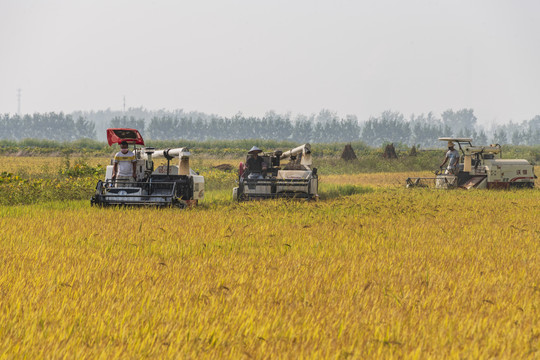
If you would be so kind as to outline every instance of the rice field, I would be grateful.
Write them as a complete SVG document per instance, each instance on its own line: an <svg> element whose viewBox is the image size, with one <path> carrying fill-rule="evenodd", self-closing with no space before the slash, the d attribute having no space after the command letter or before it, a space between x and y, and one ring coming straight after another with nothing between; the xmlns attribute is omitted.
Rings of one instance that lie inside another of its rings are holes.
<svg viewBox="0 0 540 360"><path fill-rule="evenodd" d="M0 358L32 358L129 359L134 358L209 359L320 358L324 359L533 358L540 356L540 191L443 191L431 189L404 189L401 180L413 174L389 173L321 176L321 191L345 185L359 185L367 191L317 202L277 201L231 204L229 188L211 190L202 206L184 211L169 209L102 209L90 207L88 201L52 201L26 206L0 206Z"/></svg>

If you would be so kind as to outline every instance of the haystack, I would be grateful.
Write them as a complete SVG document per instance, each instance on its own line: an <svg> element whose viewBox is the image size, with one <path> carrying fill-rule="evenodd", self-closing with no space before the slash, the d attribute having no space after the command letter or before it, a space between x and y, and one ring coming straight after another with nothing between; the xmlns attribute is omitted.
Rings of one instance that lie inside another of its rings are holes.
<svg viewBox="0 0 540 360"><path fill-rule="evenodd" d="M357 159L357 157L351 145L352 144L347 144L344 149L341 155L341 159L348 161L355 160Z"/></svg>
<svg viewBox="0 0 540 360"><path fill-rule="evenodd" d="M396 159L398 158L393 144L394 143L387 145L384 151L383 156L386 159Z"/></svg>
<svg viewBox="0 0 540 360"><path fill-rule="evenodd" d="M229 164L222 164L215 166L212 168L224 171L232 171L234 168L235 167Z"/></svg>

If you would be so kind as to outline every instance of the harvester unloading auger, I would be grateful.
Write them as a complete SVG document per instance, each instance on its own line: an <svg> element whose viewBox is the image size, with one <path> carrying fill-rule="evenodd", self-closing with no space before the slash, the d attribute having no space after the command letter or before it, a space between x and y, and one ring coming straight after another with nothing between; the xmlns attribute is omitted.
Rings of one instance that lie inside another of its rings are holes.
<svg viewBox="0 0 540 360"><path fill-rule="evenodd" d="M125 141L132 145L136 161L136 176L135 181L122 182L113 180L113 165L107 165L105 180L98 181L95 194L91 200L91 204L101 206L117 205L150 206L170 206L182 208L195 204L204 197L204 177L199 175L190 168L189 163L190 153L188 148L157 150L151 147L137 148L136 145L145 145L142 137L136 129L107 129L107 137L109 145ZM154 168L154 161L157 157L167 159L167 164ZM179 159L178 165L169 164L175 158Z"/></svg>
<svg viewBox="0 0 540 360"><path fill-rule="evenodd" d="M245 169L244 163L240 163L239 172L238 187L233 188L233 200L242 201L258 199L279 198L293 198L310 200L313 199L318 199L318 177L316 168L311 169L312 161L312 157L310 144L305 144L285 152L279 151L268 153L264 153L260 155L266 165L266 171L262 174L262 178L254 179L247 178L249 174ZM281 166L281 160L290 160L288 164Z"/></svg>
<svg viewBox="0 0 540 360"><path fill-rule="evenodd" d="M502 151L500 145L479 146L472 146L472 138L459 138L443 137L438 140L453 142L457 144L461 154L456 173L452 174L442 170L435 172L436 177L418 177L406 179L407 187L425 186L426 182L435 181L435 188L445 189L458 188L468 189L475 188L479 189L508 188L533 188L536 177L534 173L534 166L524 159L502 159ZM499 158L495 157L499 154Z"/></svg>

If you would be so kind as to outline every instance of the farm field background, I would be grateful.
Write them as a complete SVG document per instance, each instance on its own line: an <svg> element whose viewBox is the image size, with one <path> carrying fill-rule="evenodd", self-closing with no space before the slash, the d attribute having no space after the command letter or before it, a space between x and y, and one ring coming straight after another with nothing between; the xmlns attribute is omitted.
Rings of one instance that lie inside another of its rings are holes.
<svg viewBox="0 0 540 360"><path fill-rule="evenodd" d="M89 207L89 200L37 201L30 205L0 204L0 357L25 357L128 358L141 357L196 358L536 358L540 352L540 240L540 193L539 189L515 191L443 191L431 189L403 189L406 176L430 174L426 172L347 173L321 174L321 197L326 199L318 202L274 201L237 204L229 201L235 174L212 169L216 164L229 163L235 167L241 159L208 157L191 162L208 178L207 198L200 206L186 211L143 209L101 209ZM34 158L0 157L0 169L26 179L81 182L81 196L99 176L90 172L110 161L104 157L84 159L90 173L81 178L61 173L67 159L60 157ZM0 185L3 192L21 186L15 179ZM79 159L71 158L71 169Z"/></svg>
<svg viewBox="0 0 540 360"><path fill-rule="evenodd" d="M2 172L16 174L22 177L36 178L45 177L55 177L66 168L66 160L70 162L68 166L75 167L79 162L94 168L101 167L98 179L102 177L104 167L110 164L110 157L101 156L95 157L75 157L47 156L0 156L0 168ZM426 177L433 176L433 171L427 170L363 172L343 173L342 169L348 165L346 162L333 160L322 160L316 159L316 168L322 162L324 168L331 167L335 164L338 169L329 174L321 173L321 183L343 185L348 184L369 186L402 187L407 177L421 176ZM192 158L190 162L192 168L209 178L211 186L222 188L225 182L227 186L235 183L237 166L246 159L238 157L226 157L204 156L197 158ZM223 164L229 165L235 170L228 172L218 171L213 168ZM155 161L156 166L167 163L160 159ZM535 166L535 173L540 174L540 166Z"/></svg>
<svg viewBox="0 0 540 360"><path fill-rule="evenodd" d="M28 157L0 156L0 168L4 172L15 174L25 177L33 178L46 177L55 177L66 167L66 158L57 156L45 157L34 156ZM347 184L377 186L388 186L399 187L403 185L407 177L412 176L432 176L434 172L426 171L411 171L407 172L388 172L366 173L340 174L330 174L321 176L321 182L329 184ZM227 158L205 157L191 159L191 167L207 177L209 172L217 172L213 168L216 166L226 164L230 166L235 170L228 172L219 171L220 178L217 182L222 183L224 178L227 180L236 179L236 171L239 163L246 160L241 158ZM103 157L78 157L68 158L71 166L81 162L92 167L104 167L110 164L110 157ZM167 163L163 159L155 160L156 166ZM535 171L539 171L538 167Z"/></svg>

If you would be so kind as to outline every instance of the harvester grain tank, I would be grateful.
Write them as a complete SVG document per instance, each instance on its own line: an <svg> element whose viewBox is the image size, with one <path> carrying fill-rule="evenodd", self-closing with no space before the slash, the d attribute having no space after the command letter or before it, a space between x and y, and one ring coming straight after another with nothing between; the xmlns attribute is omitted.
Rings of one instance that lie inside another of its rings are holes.
<svg viewBox="0 0 540 360"><path fill-rule="evenodd" d="M143 147L137 148L137 145L144 145L144 141L138 131L134 129L123 129L116 128L107 130L107 137L109 145L125 141L132 145L136 160L136 176L135 181L122 183L113 181L113 165L107 165L105 179L98 181L95 194L91 200L92 205L106 206L110 205L159 206L172 206L182 208L196 204L204 198L204 177L199 175L190 168L189 161L191 154L188 148L181 148L158 150L151 147ZM154 161L157 157L167 159L167 164L154 167ZM171 164L172 160L178 158L178 165Z"/></svg>
<svg viewBox="0 0 540 360"><path fill-rule="evenodd" d="M318 199L318 180L317 169L312 167L312 157L310 144L305 144L284 152L280 151L265 153L260 155L266 165L267 170L263 174L262 178L256 179L250 179L243 163L240 164L239 171L238 187L233 188L233 200L242 201L258 199L281 198L291 198L311 200L312 199ZM282 166L281 162L285 160L289 160L288 164ZM246 163L250 156L248 155Z"/></svg>
<svg viewBox="0 0 540 360"><path fill-rule="evenodd" d="M427 181L434 180L436 188L446 189L455 188L471 189L474 188L480 189L509 188L533 188L536 177L534 173L534 166L525 159L502 159L501 145L477 146L473 146L471 138L462 138L442 137L438 140L452 142L458 145L461 155L456 174L450 174L443 171L437 171L434 178L426 177L408 178L406 181L408 187L413 187L421 185Z"/></svg>

